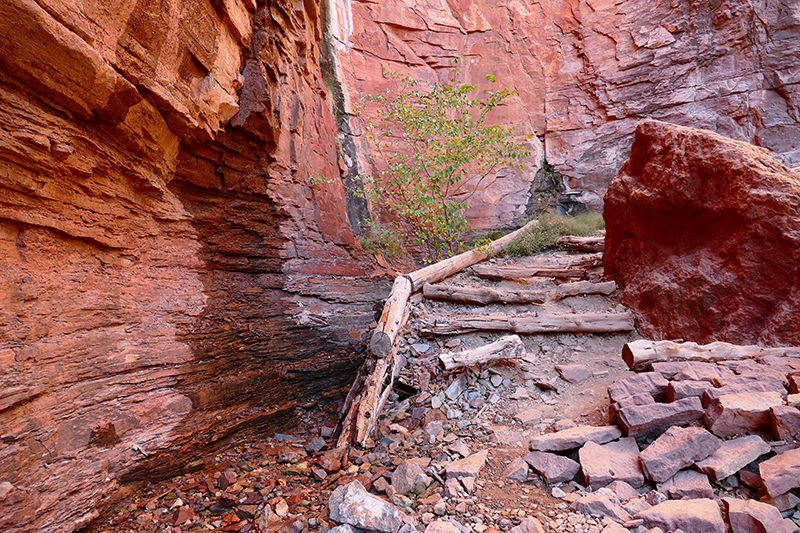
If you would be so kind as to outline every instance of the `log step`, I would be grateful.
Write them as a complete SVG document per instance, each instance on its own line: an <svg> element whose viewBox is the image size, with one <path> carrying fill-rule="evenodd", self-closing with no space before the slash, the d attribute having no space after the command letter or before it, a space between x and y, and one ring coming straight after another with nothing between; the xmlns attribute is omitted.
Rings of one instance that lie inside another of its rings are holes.
<svg viewBox="0 0 800 533"><path fill-rule="evenodd" d="M629 312L619 313L550 314L526 315L511 316L499 314L489 314L481 315L471 314L453 315L445 317L433 317L423 321L420 332L425 335L451 335L479 331L506 331L521 334L582 332L593 333L621 332L634 330L634 316Z"/></svg>

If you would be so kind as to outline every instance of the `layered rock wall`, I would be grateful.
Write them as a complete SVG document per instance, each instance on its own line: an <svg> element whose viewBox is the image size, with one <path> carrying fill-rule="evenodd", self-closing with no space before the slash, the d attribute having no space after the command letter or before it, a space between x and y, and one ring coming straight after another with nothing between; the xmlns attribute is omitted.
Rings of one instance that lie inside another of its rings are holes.
<svg viewBox="0 0 800 533"><path fill-rule="evenodd" d="M0 4L0 365L0 481L14 486L3 498L0 531L74 531L96 517L112 494L129 481L168 475L230 438L288 425L296 420L295 405L341 393L356 369L347 348L372 319L372 304L385 290L366 281L355 238L347 226L341 185L323 180L311 186L309 176L337 177L336 127L327 106L318 65L319 7L315 2L232 0L138 0L109 4L103 1L11 0Z"/></svg>
<svg viewBox="0 0 800 533"><path fill-rule="evenodd" d="M344 105L351 115L361 95L386 90L385 69L433 80L446 78L453 59L463 56L462 79L486 89L485 74L495 74L501 85L518 91L494 118L528 141L532 154L523 170L506 170L481 186L467 215L477 229L511 225L531 210L537 186L533 176L544 158L580 189L601 197L629 152L636 122L646 117L710 130L771 149L788 167L800 165L800 3L776 0L691 2L687 0L629 1L597 0L488 2L483 0L447 0L380 2L369 0L328 0L329 21L325 36L343 89Z"/></svg>

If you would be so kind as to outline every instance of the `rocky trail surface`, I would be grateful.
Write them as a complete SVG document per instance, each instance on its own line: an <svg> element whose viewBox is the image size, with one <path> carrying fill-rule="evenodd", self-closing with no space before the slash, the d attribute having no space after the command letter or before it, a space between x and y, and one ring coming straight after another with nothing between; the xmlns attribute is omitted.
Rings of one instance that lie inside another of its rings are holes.
<svg viewBox="0 0 800 533"><path fill-rule="evenodd" d="M704 430L699 394L725 384L711 382L767 371L780 386L793 386L794 359L784 358L754 369L755 361L740 364L741 368L703 363L661 363L660 371L636 374L628 370L621 356L623 345L639 338L634 331L520 334L524 349L508 360L444 371L441 361L449 354L466 353L509 334L505 331L473 331L452 335L430 335L430 325L454 316L626 314L615 293L567 295L563 289L578 278L602 282L602 263L566 275L487 280L480 269L528 268L542 258L510 259L499 258L453 276L445 282L452 287L500 290L541 290L546 295L542 303L474 305L412 297L412 311L401 340L399 373L394 390L374 433L363 449L335 449L332 435L336 414L310 409L303 414L304 423L294 434L234 445L225 452L205 458L201 470L151 485L93 524L89 532L222 531L274 531L300 533L336 528L336 533L356 533L360 531L448 533L544 532L609 533L705 532L746 531L794 532L800 520L796 480L800 461L793 450L799 411L785 389L762 399L740 394L737 406L724 407ZM772 437L769 420L783 409L786 441ZM563 263L567 253L558 253L545 260ZM749 435L728 440L719 439L745 433ZM750 408L760 400L768 406Z"/></svg>

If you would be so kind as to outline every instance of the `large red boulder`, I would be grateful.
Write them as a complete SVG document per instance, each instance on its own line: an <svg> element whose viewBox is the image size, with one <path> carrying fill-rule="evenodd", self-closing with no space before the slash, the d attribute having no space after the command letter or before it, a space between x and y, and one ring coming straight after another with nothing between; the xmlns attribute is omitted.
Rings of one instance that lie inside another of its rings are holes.
<svg viewBox="0 0 800 533"><path fill-rule="evenodd" d="M773 158L767 150L706 131L648 120L638 124L630 156L611 184L605 198L604 216L607 228L605 262L607 274L620 285L623 302L635 312L640 333L658 339L680 338L697 342L724 341L737 343L796 344L800 339L800 176Z"/></svg>

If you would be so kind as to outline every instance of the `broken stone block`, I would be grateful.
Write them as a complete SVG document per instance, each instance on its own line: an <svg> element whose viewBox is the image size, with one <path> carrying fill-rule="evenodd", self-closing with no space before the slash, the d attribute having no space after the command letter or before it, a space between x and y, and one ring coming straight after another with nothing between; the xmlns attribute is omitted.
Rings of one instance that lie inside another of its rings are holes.
<svg viewBox="0 0 800 533"><path fill-rule="evenodd" d="M603 426L599 427L589 426L579 426L574 428L534 437L530 442L530 449L534 451L560 451L579 448L589 441L602 444L619 438L622 434L619 428L615 426Z"/></svg>
<svg viewBox="0 0 800 533"><path fill-rule="evenodd" d="M514 416L515 420L516 420L523 425L534 425L540 423L542 420L541 410L537 409L532 408L519 411Z"/></svg>
<svg viewBox="0 0 800 533"><path fill-rule="evenodd" d="M715 388L709 381L702 381L686 380L684 381L671 381L666 391L666 398L667 402L674 402L674 401L689 397L701 397L709 389Z"/></svg>
<svg viewBox="0 0 800 533"><path fill-rule="evenodd" d="M778 533L793 533L796 529L790 520L784 520L779 511L774 506L751 500L742 500L724 497L722 501L725 507L732 533L750 533L755 532Z"/></svg>
<svg viewBox="0 0 800 533"><path fill-rule="evenodd" d="M775 406L779 406L783 404L781 394L774 392L757 392L753 393L743 393L720 396L712 401L705 413L705 421L708 428L716 435L724 437L755 432L760 429L765 428L769 429L771 425L770 409Z"/></svg>
<svg viewBox="0 0 800 533"><path fill-rule="evenodd" d="M771 408L771 420L772 434L776 439L783 440L789 443L800 441L800 411L797 407L783 406L776 406Z"/></svg>
<svg viewBox="0 0 800 533"><path fill-rule="evenodd" d="M789 387L789 393L795 394L800 393L800 374L795 373L788 375Z"/></svg>
<svg viewBox="0 0 800 533"><path fill-rule="evenodd" d="M483 450L465 458L449 464L445 467L446 474L448 479L455 478L461 478L468 477L477 478L480 470L485 464L488 454L488 450Z"/></svg>
<svg viewBox="0 0 800 533"><path fill-rule="evenodd" d="M556 365L555 369L564 381L575 384L580 383L589 378L592 374L591 370L586 365L580 364L566 364L564 365Z"/></svg>
<svg viewBox="0 0 800 533"><path fill-rule="evenodd" d="M726 526L718 505L713 499L694 499L692 500L669 500L654 506L639 513L637 517L642 519L646 528L659 527L666 531L675 531L679 529L689 532L718 533L726 533Z"/></svg>
<svg viewBox="0 0 800 533"><path fill-rule="evenodd" d="M617 420L619 410L628 407L640 405L646 405L655 403L655 401L651 395L647 393L643 393L633 396L624 398L617 402L609 404L609 423L614 424Z"/></svg>
<svg viewBox="0 0 800 533"><path fill-rule="evenodd" d="M566 457L544 452L533 451L522 457L529 466L549 484L569 481L573 479L580 469L580 464Z"/></svg>
<svg viewBox="0 0 800 533"><path fill-rule="evenodd" d="M616 480L624 481L636 489L644 484L644 479L638 461L639 450L634 438L623 438L618 441L602 445L591 442L586 443L579 451L579 459L586 484L595 489L605 486Z"/></svg>
<svg viewBox="0 0 800 533"><path fill-rule="evenodd" d="M546 533L541 523L537 520L535 518L527 517L517 526L514 527L509 530L509 533Z"/></svg>
<svg viewBox="0 0 800 533"><path fill-rule="evenodd" d="M456 399L466 390L467 384L467 379L465 374L463 374L460 376L450 384L444 392L446 397L451 401Z"/></svg>
<svg viewBox="0 0 800 533"><path fill-rule="evenodd" d="M770 450L770 446L760 437L756 435L750 435L722 442L721 446L711 455L705 459L696 463L696 467L716 482L736 473L742 468Z"/></svg>
<svg viewBox="0 0 800 533"><path fill-rule="evenodd" d="M521 457L512 461L501 474L501 478L505 480L517 481L521 482L527 480L528 470L528 463Z"/></svg>
<svg viewBox="0 0 800 533"><path fill-rule="evenodd" d="M713 498L715 493L709 482L707 475L693 470L681 470L672 477L663 483L658 484L657 491L665 493L671 500L684 499Z"/></svg>
<svg viewBox="0 0 800 533"><path fill-rule="evenodd" d="M683 399L667 404L656 403L648 405L636 406L621 409L618 413L618 419L624 434L631 437L641 437L658 435L671 426L677 426L687 424L699 419L703 416L704 412L699 398L692 397Z"/></svg>
<svg viewBox="0 0 800 533"><path fill-rule="evenodd" d="M786 397L786 390L781 382L767 379L763 381L748 381L744 383L727 385L717 388L710 388L704 392L701 399L704 407L708 407L714 399L727 395L754 392L777 392Z"/></svg>
<svg viewBox="0 0 800 533"><path fill-rule="evenodd" d="M643 472L651 481L664 482L681 470L692 465L696 462L704 459L716 451L721 445L720 440L703 428L692 427L686 428L672 427L640 453L639 458Z"/></svg>
<svg viewBox="0 0 800 533"><path fill-rule="evenodd" d="M357 480L339 487L331 494L328 505L331 519L339 524L348 524L357 528L376 531L384 533L396 533L402 524L404 514L393 505L379 498L368 493Z"/></svg>
<svg viewBox="0 0 800 533"><path fill-rule="evenodd" d="M626 502L639 497L639 494L632 486L625 482L620 480L614 481L606 487L614 493L620 502Z"/></svg>
<svg viewBox="0 0 800 533"><path fill-rule="evenodd" d="M396 468L391 477L391 484L399 494L407 494L411 493L418 494L425 490L431 484L433 480L425 474L424 470L418 465L412 462L406 460L401 462Z"/></svg>
<svg viewBox="0 0 800 533"><path fill-rule="evenodd" d="M790 490L800 487L800 448L783 452L763 462L759 466L759 472L768 494L773 498L777 497L784 494Z"/></svg>
<svg viewBox="0 0 800 533"><path fill-rule="evenodd" d="M676 381L692 380L695 381L709 381L715 378L721 378L734 376L734 373L729 369L723 366L720 366L714 363L696 362L689 362L675 374L672 379Z"/></svg>
<svg viewBox="0 0 800 533"><path fill-rule="evenodd" d="M624 522L632 518L627 512L601 492L596 492L584 495L570 505L572 509L578 512L599 516L606 516L620 522Z"/></svg>
<svg viewBox="0 0 800 533"><path fill-rule="evenodd" d="M435 520L428 524L425 529L425 533L460 533L460 529L453 523L449 521L443 520Z"/></svg>
<svg viewBox="0 0 800 533"><path fill-rule="evenodd" d="M665 398L665 391L668 385L667 381L659 372L649 372L635 375L635 376L614 382L608 388L609 397L614 404L625 398L645 393L653 397L655 401L663 401Z"/></svg>
<svg viewBox="0 0 800 533"><path fill-rule="evenodd" d="M789 406L796 407L800 406L800 394L789 394L786 398L787 405Z"/></svg>
<svg viewBox="0 0 800 533"><path fill-rule="evenodd" d="M674 362L658 362L652 363L651 368L652 371L661 374L665 379L670 380L684 367L688 364L686 361L676 361Z"/></svg>

